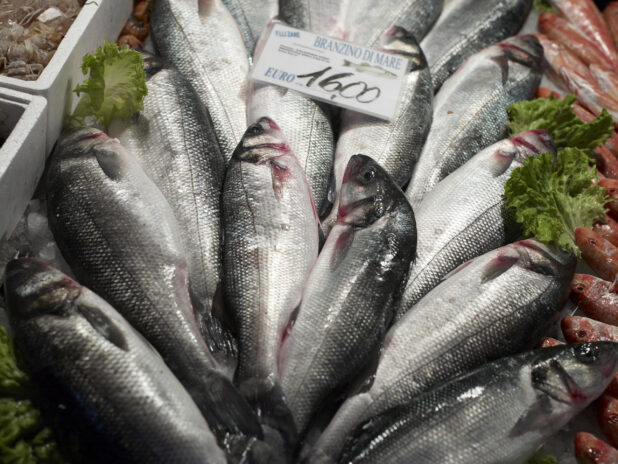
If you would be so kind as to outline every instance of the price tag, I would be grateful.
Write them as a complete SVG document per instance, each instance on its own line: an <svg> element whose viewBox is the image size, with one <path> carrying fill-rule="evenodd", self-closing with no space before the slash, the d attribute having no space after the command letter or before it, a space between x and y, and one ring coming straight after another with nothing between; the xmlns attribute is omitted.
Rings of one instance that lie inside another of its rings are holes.
<svg viewBox="0 0 618 464"><path fill-rule="evenodd" d="M251 77L257 81L285 87L337 106L371 115L381 119L390 120L393 116L398 104L405 77L410 65L409 60L400 56L367 48L336 39L292 28L282 24L275 24L253 69Z"/></svg>

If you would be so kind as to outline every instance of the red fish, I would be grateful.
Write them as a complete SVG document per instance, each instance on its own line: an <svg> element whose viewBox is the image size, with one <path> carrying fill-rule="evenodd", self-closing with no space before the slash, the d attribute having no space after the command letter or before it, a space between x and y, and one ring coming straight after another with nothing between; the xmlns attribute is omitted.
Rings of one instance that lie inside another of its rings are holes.
<svg viewBox="0 0 618 464"><path fill-rule="evenodd" d="M613 179L618 179L618 160L614 154L605 146L600 146L595 149L595 153L597 154L597 165L599 169L605 177Z"/></svg>
<svg viewBox="0 0 618 464"><path fill-rule="evenodd" d="M609 209L609 214L614 218L618 220L618 180L614 179L602 179L599 181L599 185L605 188L610 198L610 202L606 205Z"/></svg>
<svg viewBox="0 0 618 464"><path fill-rule="evenodd" d="M586 262L600 277L613 283L616 281L618 274L618 248L590 229L580 227L575 230L575 240L577 245L580 249L583 257ZM602 182L607 181L605 178Z"/></svg>
<svg viewBox="0 0 618 464"><path fill-rule="evenodd" d="M618 247L618 222L610 216L606 214L605 220L601 222L596 223L593 228L593 231L600 235L614 245Z"/></svg>
<svg viewBox="0 0 618 464"><path fill-rule="evenodd" d="M581 274L575 274L571 284L571 299L587 316L599 321L607 324L618 325L618 294L611 292L612 283L603 280L593 276Z"/></svg>
<svg viewBox="0 0 618 464"><path fill-rule="evenodd" d="M618 399L608 395L603 395L599 401L598 408L598 417L600 428L613 446L618 446Z"/></svg>
<svg viewBox="0 0 618 464"><path fill-rule="evenodd" d="M603 16L613 37L615 44L618 44L618 2L614 1L609 3L603 12Z"/></svg>
<svg viewBox="0 0 618 464"><path fill-rule="evenodd" d="M575 454L578 464L614 464L618 463L618 450L592 435L584 432L580 432L575 437L574 443L575 449Z"/></svg>
<svg viewBox="0 0 618 464"><path fill-rule="evenodd" d="M562 99L562 95L557 92L547 88L543 87L538 87L537 92L536 90L535 98L548 98L551 96L553 96L559 99Z"/></svg>
<svg viewBox="0 0 618 464"><path fill-rule="evenodd" d="M583 343L599 341L605 341L618 342L618 327L600 322L584 317L579 317L575 316L562 319L561 324L562 331L566 339L570 343Z"/></svg>

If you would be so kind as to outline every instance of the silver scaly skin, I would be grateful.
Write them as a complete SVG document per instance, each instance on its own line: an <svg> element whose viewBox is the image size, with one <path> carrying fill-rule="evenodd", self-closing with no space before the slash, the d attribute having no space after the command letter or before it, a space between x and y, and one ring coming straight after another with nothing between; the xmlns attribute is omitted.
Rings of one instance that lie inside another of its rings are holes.
<svg viewBox="0 0 618 464"><path fill-rule="evenodd" d="M508 136L508 122L507 107L516 102L532 98L541 80L543 50L537 39L530 34L510 38L473 55L443 86L435 98L432 126L406 192L407 197L415 210L419 206L424 196L434 188L436 184L484 148Z"/></svg>
<svg viewBox="0 0 618 464"><path fill-rule="evenodd" d="M191 395L221 444L246 440L246 436L260 436L262 431L249 405L219 368L201 336L190 298L187 282L187 266L180 232L172 211L165 198L143 171L136 159L123 148L118 141L93 128L80 128L63 134L52 157L47 179L48 217L51 230L64 257L79 280L111 304L156 348L172 371Z"/></svg>
<svg viewBox="0 0 618 464"><path fill-rule="evenodd" d="M350 0L279 0L279 19L293 27L319 34L341 39L345 39L346 34L345 27L345 18Z"/></svg>
<svg viewBox="0 0 618 464"><path fill-rule="evenodd" d="M330 194L333 198L334 204L329 216L324 219L324 229L326 234L335 225L337 218L339 192L346 167L351 157L356 154L361 153L370 157L380 164L401 188L409 180L415 163L421 151L431 126L433 93L431 87L431 78L423 53L415 39L403 29L395 27L384 34L381 51L398 55L411 60L412 65L406 78L399 105L392 120L388 122L356 112L345 110L341 113L340 135L336 145L333 182Z"/></svg>
<svg viewBox="0 0 618 464"><path fill-rule="evenodd" d="M5 294L15 340L29 367L30 374L44 389L46 395L53 405L65 405L57 410L69 429L80 437L80 449L87 454L87 462L105 463L114 462L132 463L169 462L188 464L223 464L227 462L213 435L192 399L158 354L122 316L101 298L54 268L32 259L19 259L8 263L5 281Z"/></svg>
<svg viewBox="0 0 618 464"><path fill-rule="evenodd" d="M213 301L221 278L221 235L220 208L221 194L225 172L225 160L219 149L211 124L201 113L193 90L184 78L172 68L165 68L155 56L145 56L148 94L144 101L144 109L129 119L115 120L109 125L109 136L118 138L123 146L136 157L146 173L161 191L171 206L180 228L188 263L188 278L194 307L200 318L200 327L212 353L220 364L233 374L235 363L235 341L221 329L221 325L212 314Z"/></svg>
<svg viewBox="0 0 618 464"><path fill-rule="evenodd" d="M267 118L262 118L248 129L231 160L224 185L223 202L225 295L228 306L233 313L238 330L239 350L239 365L236 374L236 383L251 403L264 403L260 416L267 416L277 403L282 403L277 358L279 348L293 313L300 303L303 288L318 254L319 242L319 222L309 187L301 167L275 122Z"/></svg>
<svg viewBox="0 0 618 464"><path fill-rule="evenodd" d="M613 377L618 365L618 343L599 342L539 349L493 362L413 399L403 406L388 411L362 425L350 436L340 462L359 464L363 463L390 464L405 462L417 463L468 464L525 464L545 441L563 427L602 393Z"/></svg>
<svg viewBox="0 0 618 464"><path fill-rule="evenodd" d="M507 213L504 202L504 187L513 170L522 166L526 158L548 152L555 152L551 137L546 131L529 131L499 142L483 150L440 182L423 200L416 211L418 238L417 256L411 267L404 293L396 315L398 320L426 294L442 281L447 274L460 265L469 260L515 240L521 233L520 229Z"/></svg>
<svg viewBox="0 0 618 464"><path fill-rule="evenodd" d="M241 31L244 41L246 49L249 55L253 53L255 45L258 39L271 19L277 15L278 11L278 0L263 0L257 4L252 0L221 0L233 16Z"/></svg>
<svg viewBox="0 0 618 464"><path fill-rule="evenodd" d="M524 23L530 11L533 1L529 0L459 0L450 2L445 8L438 22L420 43L425 54L431 70L434 92L438 92L443 83L473 54L516 33Z"/></svg>
<svg viewBox="0 0 618 464"><path fill-rule="evenodd" d="M202 111L210 116L221 151L226 160L230 159L246 128L245 117L245 104L249 67L248 56L241 33L235 21L221 0L160 0L154 3L151 22L153 38L158 52L182 74L192 85L202 104Z"/></svg>
<svg viewBox="0 0 618 464"><path fill-rule="evenodd" d="M351 381L378 349L384 334L391 322L394 309L394 301L398 296L410 262L415 254L416 234L414 215L402 192L384 170L372 159L363 155L355 155L350 160L344 177L338 222L327 239L305 287L302 302L292 329L282 346L279 361L283 390L299 432L303 433L312 417L331 393Z"/></svg>
<svg viewBox="0 0 618 464"><path fill-rule="evenodd" d="M379 46L381 37L395 25L408 31L419 43L432 27L440 15L443 5L443 0L391 0L376 2L372 0L359 0L351 3L347 10L345 22L346 39L356 44L372 48Z"/></svg>
<svg viewBox="0 0 618 464"><path fill-rule="evenodd" d="M318 211L326 204L331 175L335 145L328 106L287 88L264 84L253 81L249 84L247 104L247 125L255 124L261 117L267 117L277 123L304 171L310 186ZM280 21L272 21L257 45L255 56L256 61L260 53L268 32L273 25Z"/></svg>
<svg viewBox="0 0 618 464"><path fill-rule="evenodd" d="M413 396L430 389L457 375L477 367L490 360L516 353L532 346L540 340L548 326L557 318L568 296L576 260L571 256L533 240L525 240L492 251L461 266L417 303L386 335L373 381L367 389L349 398L344 402L316 445L311 462L323 462L325 456L336 460L344 444L345 438L361 423L391 408L405 403Z"/></svg>

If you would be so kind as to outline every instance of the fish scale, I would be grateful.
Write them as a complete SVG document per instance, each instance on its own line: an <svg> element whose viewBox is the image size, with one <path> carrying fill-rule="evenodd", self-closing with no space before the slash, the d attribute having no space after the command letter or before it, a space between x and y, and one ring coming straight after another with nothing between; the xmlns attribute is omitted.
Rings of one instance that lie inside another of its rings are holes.
<svg viewBox="0 0 618 464"><path fill-rule="evenodd" d="M246 49L249 54L252 54L257 40L270 20L277 15L278 9L278 0L263 0L258 7L253 0L222 0L236 21L242 33Z"/></svg>

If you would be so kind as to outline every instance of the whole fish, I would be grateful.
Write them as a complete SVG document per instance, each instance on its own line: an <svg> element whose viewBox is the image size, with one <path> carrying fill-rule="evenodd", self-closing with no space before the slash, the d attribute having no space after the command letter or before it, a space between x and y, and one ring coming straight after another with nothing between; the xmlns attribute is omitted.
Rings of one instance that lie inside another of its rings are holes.
<svg viewBox="0 0 618 464"><path fill-rule="evenodd" d="M129 463L150 462L225 463L226 459L195 403L158 354L128 322L104 300L59 271L41 262L28 258L11 261L7 266L5 289L12 330L21 353L26 359L34 380L40 382L49 400L65 407L57 408L69 428L81 437L81 449L88 453L88 462L118 462Z"/></svg>
<svg viewBox="0 0 618 464"><path fill-rule="evenodd" d="M249 405L219 368L202 338L191 302L186 278L187 266L180 233L172 211L161 193L143 171L136 160L114 139L94 128L81 128L66 133L62 136L52 157L47 180L48 215L50 227L62 253L78 279L110 303L156 348L172 371L191 395L221 444L238 435L241 442L245 436L259 436L261 432L258 422Z"/></svg>
<svg viewBox="0 0 618 464"><path fill-rule="evenodd" d="M566 340L570 343L578 343L602 341L607 341L618 342L618 327L593 320L585 317L571 316L562 319L561 324L562 332Z"/></svg>
<svg viewBox="0 0 618 464"><path fill-rule="evenodd" d="M286 23L293 27L309 31L314 33L328 36L340 39L346 39L345 23L345 19L349 6L350 0L279 0L279 18Z"/></svg>
<svg viewBox="0 0 618 464"><path fill-rule="evenodd" d="M423 39L439 17L444 4L444 0L406 0L402 1L392 0L377 2L370 0L357 0L348 7L345 21L346 39L356 44L372 48L378 46L382 38L392 27L396 26L405 29L419 42Z"/></svg>
<svg viewBox="0 0 618 464"><path fill-rule="evenodd" d="M225 293L227 302L236 320L239 338L239 364L235 379L242 393L252 402L266 402L261 416L266 416L275 409L277 398L282 402L277 361L278 350L294 311L300 304L303 288L318 254L319 242L319 220L303 170L275 123L266 117L248 128L230 163L224 187L223 201Z"/></svg>
<svg viewBox="0 0 618 464"><path fill-rule="evenodd" d="M360 423L393 407L402 405L410 398L490 360L519 352L540 342L548 326L556 319L566 300L575 264L575 258L533 240L525 240L492 251L461 266L417 303L409 312L390 329L384 341L373 382L363 391L345 401L314 447L313 462L320 462L326 457L337 460L346 438Z"/></svg>
<svg viewBox="0 0 618 464"><path fill-rule="evenodd" d="M509 218L504 202L504 186L514 169L523 166L526 158L555 150L549 132L536 130L526 132L512 138L503 140L483 150L436 185L434 189L426 195L416 211L418 226L418 249L417 256L411 267L406 286L396 317L400 318L428 292L441 282L448 273L465 262L514 240L520 235L519 227Z"/></svg>
<svg viewBox="0 0 618 464"><path fill-rule="evenodd" d="M425 195L434 188L437 183L464 163L482 149L508 136L508 121L507 108L513 103L533 97L542 76L541 65L544 51L536 38L530 35L524 35L511 38L485 49L469 58L456 74L446 81L434 101L433 123L425 145L417 162L406 194L413 207L417 208Z"/></svg>
<svg viewBox="0 0 618 464"><path fill-rule="evenodd" d="M580 432L575 436L574 447L578 464L613 464L618 462L618 450L617 450L606 443L590 434L584 432Z"/></svg>
<svg viewBox="0 0 618 464"><path fill-rule="evenodd" d="M609 210L609 214L613 217L618 220L618 179L602 179L598 182L600 186L605 188L610 201L605 205Z"/></svg>
<svg viewBox="0 0 618 464"><path fill-rule="evenodd" d="M612 292L612 283L590 275L580 274L576 274L573 279L571 286L571 299L586 316L607 324L618 325L618 292Z"/></svg>
<svg viewBox="0 0 618 464"><path fill-rule="evenodd" d="M380 463L419 462L453 464L513 464L526 462L546 439L559 430L600 395L618 368L618 344L601 342L540 349L496 361L449 382L426 394L413 398L404 407L396 407L367 422L350 437L341 461L348 463Z"/></svg>
<svg viewBox="0 0 618 464"><path fill-rule="evenodd" d="M335 145L330 112L326 105L306 97L299 93L287 88L272 85L268 85L252 81L249 85L247 104L247 125L253 125L263 117L267 117L276 122L289 144L291 149L303 168L319 211L327 205L327 196L331 175ZM260 39L256 48L255 59L257 59L262 50L267 34L265 33ZM267 33L273 25L281 21L271 21Z"/></svg>
<svg viewBox="0 0 618 464"><path fill-rule="evenodd" d="M249 66L248 56L241 34L235 21L221 0L161 0L154 3L151 20L153 37L158 52L176 68L190 82L199 98L205 112L210 116L221 151L226 160L230 159L246 128L245 117L245 104Z"/></svg>
<svg viewBox="0 0 618 464"><path fill-rule="evenodd" d="M129 119L115 120L109 126L109 136L117 138L137 159L146 173L161 191L174 211L181 233L188 263L188 276L193 303L200 317L200 326L216 359L233 371L235 354L234 339L221 328L221 324L212 313L213 302L221 277L221 234L220 209L221 193L225 171L225 160L218 146L210 121L202 115L197 102L197 97L185 79L172 68L164 67L157 57L145 56L148 94L144 101L144 109Z"/></svg>
<svg viewBox="0 0 618 464"><path fill-rule="evenodd" d="M411 60L412 65L406 78L405 85L396 114L390 122L381 121L373 117L349 110L342 111L340 133L335 152L334 177L330 194L335 201L329 216L324 219L324 228L327 233L335 224L337 220L339 191L347 164L353 155L361 153L370 157L380 164L401 188L410 178L412 170L425 141L431 125L432 117L432 102L431 77L422 51L414 37L401 28L394 27L384 35L380 51L395 54Z"/></svg>
<svg viewBox="0 0 618 464"><path fill-rule="evenodd" d="M365 155L355 155L350 160L344 176L338 220L327 240L305 286L302 302L292 329L282 345L279 361L283 390L301 435L314 414L328 395L354 378L379 346L393 315L394 303L416 249L416 231L413 211L394 181L375 161Z"/></svg>
<svg viewBox="0 0 618 464"><path fill-rule="evenodd" d="M266 26L271 19L277 15L278 11L278 0L269 0L261 1L258 6L254 1L248 0L221 0L233 16L241 31L246 48L249 55L253 53L257 41Z"/></svg>
<svg viewBox="0 0 618 464"><path fill-rule="evenodd" d="M586 228L580 227L575 230L575 241L582 254L584 260L601 278L618 285L618 248L591 230Z"/></svg>
<svg viewBox="0 0 618 464"><path fill-rule="evenodd" d="M421 47L425 53L431 72L435 93L439 90L443 83L472 55L487 47L515 34L521 27L525 21L532 6L532 0L459 0L448 3L438 21L421 43Z"/></svg>

